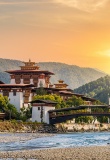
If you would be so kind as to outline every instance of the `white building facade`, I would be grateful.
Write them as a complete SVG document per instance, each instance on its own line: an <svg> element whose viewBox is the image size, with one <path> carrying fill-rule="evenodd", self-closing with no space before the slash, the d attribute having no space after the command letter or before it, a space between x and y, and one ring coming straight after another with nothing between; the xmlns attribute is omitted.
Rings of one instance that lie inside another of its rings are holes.
<svg viewBox="0 0 110 160"><path fill-rule="evenodd" d="M32 102L32 121L34 122L38 122L45 123L49 124L49 112L48 111L56 109L55 108L56 103L52 101L42 100L36 100Z"/></svg>

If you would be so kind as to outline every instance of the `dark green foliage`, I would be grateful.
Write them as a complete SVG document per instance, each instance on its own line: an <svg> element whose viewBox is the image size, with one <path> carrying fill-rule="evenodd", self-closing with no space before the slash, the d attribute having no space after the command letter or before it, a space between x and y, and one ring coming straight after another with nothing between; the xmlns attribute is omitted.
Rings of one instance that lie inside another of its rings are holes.
<svg viewBox="0 0 110 160"><path fill-rule="evenodd" d="M97 120L101 123L108 123L108 117L106 116L102 116L104 117L100 116L96 118L98 119Z"/></svg>
<svg viewBox="0 0 110 160"><path fill-rule="evenodd" d="M97 99L98 99L103 102L107 104L109 103L108 100L108 94L110 94L110 89L102 89L104 90L98 93L98 94L93 97Z"/></svg>
<svg viewBox="0 0 110 160"><path fill-rule="evenodd" d="M77 123L80 123L85 122L86 123L90 123L94 120L93 116L82 116L75 119L76 124Z"/></svg>
<svg viewBox="0 0 110 160"><path fill-rule="evenodd" d="M7 113L7 119L18 119L19 115L18 111L17 110L14 106L15 105L13 105L9 103L6 110L5 111L6 115Z"/></svg>
<svg viewBox="0 0 110 160"><path fill-rule="evenodd" d="M43 63L38 63L38 64L42 71L43 70L47 70L56 74L53 77L52 75L51 81L52 83L56 83L59 79L61 79L65 81L65 83L67 83L71 89L78 88L76 87L82 86L82 85L97 79L106 75L105 73L101 72L91 68L83 68L73 65L68 65L63 63L49 62L41 62ZM19 66L24 65L21 61L6 59L0 59L0 80L1 80L6 83L9 83L10 81L9 75L7 73L3 73L5 72L3 71L10 70L20 69Z"/></svg>
<svg viewBox="0 0 110 160"><path fill-rule="evenodd" d="M76 89L73 91L81 94L85 94L86 95L94 98L101 101L102 102L108 104L108 93L110 96L110 76L106 75L108 76L102 77L100 78L95 81L89 83L84 85L83 86Z"/></svg>

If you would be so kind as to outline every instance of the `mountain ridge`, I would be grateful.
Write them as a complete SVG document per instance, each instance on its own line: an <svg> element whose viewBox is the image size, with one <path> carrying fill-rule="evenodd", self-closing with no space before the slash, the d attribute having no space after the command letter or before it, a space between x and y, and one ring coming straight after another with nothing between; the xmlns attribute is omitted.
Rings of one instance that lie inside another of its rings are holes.
<svg viewBox="0 0 110 160"><path fill-rule="evenodd" d="M39 69L45 70L49 70L51 72L55 73L55 75L51 77L51 81L52 83L56 83L59 79L61 79L65 81L65 83L67 83L71 89L77 88L82 85L97 79L106 75L106 73L100 72L95 70L95 69L88 67L80 67L76 65L71 65L59 62L37 62L36 64L41 68ZM10 78L9 74L4 72L4 71L9 70L21 69L20 68L19 66L23 65L23 62L19 60L6 59L0 58L0 80L6 83L8 83L10 82Z"/></svg>
<svg viewBox="0 0 110 160"><path fill-rule="evenodd" d="M104 103L108 104L108 93L110 96L110 76L108 75L105 76L100 78L94 81L88 83L76 89L74 89L74 92L76 92L80 94L85 94L87 96L92 97L99 100Z"/></svg>

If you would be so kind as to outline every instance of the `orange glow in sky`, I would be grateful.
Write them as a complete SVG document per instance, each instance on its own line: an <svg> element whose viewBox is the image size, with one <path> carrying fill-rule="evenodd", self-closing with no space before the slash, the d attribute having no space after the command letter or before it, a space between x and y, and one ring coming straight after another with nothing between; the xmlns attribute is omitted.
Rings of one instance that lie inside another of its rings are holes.
<svg viewBox="0 0 110 160"><path fill-rule="evenodd" d="M0 58L16 59L26 61L30 58L34 61L39 62L60 62L70 64L77 65L81 67L90 67L99 69L109 74L110 74L110 0L0 0Z"/></svg>

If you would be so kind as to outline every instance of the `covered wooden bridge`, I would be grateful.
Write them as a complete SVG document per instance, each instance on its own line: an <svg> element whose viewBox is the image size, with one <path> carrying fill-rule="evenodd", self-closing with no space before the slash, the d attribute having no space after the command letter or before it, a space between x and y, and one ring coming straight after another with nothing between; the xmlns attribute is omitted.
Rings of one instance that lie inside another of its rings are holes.
<svg viewBox="0 0 110 160"><path fill-rule="evenodd" d="M68 120L72 120L73 118L77 118L81 116L96 116L94 117L102 116L106 116L110 117L110 107L106 105L82 105L78 107L63 108L61 109L52 110L48 111L49 113L49 118L50 124L53 124L65 122Z"/></svg>

